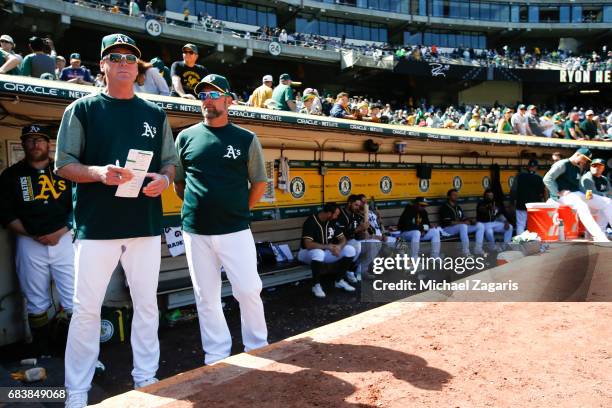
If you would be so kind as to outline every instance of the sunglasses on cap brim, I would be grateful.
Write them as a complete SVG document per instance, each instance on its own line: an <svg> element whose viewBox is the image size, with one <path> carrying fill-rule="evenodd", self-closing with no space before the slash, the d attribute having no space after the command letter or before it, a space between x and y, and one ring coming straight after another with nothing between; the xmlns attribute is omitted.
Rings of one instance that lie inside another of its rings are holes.
<svg viewBox="0 0 612 408"><path fill-rule="evenodd" d="M216 91L210 91L208 92L202 92L198 93L198 98L203 101L209 99L216 100L222 97L223 96L233 96L229 93L222 92Z"/></svg>
<svg viewBox="0 0 612 408"><path fill-rule="evenodd" d="M112 63L119 63L123 61L124 59L127 64L133 64L137 63L138 59L137 55L129 54L113 53L109 53L102 58L108 60Z"/></svg>

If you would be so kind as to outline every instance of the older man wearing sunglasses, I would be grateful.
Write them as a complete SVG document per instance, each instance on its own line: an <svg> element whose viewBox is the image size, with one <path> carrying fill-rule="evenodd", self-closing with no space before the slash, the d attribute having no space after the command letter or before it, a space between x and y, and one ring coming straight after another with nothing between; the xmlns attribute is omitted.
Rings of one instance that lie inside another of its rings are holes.
<svg viewBox="0 0 612 408"><path fill-rule="evenodd" d="M133 84L138 72L137 61L141 54L134 41L124 34L113 34L102 38L100 69L105 75L107 86L104 92L80 98L67 107L62 119L58 137L55 167L57 174L76 183L76 190L73 198L75 229L75 287L73 315L70 325L65 356L65 383L68 394L66 407L79 407L86 406L99 348L100 317L101 307L111 275L119 262L124 269L133 302L133 317L131 335L134 368L132 372L135 388L155 383L159 359L157 288L160 263L162 206L160 196L173 180L177 158L170 126L164 111L156 105L134 95ZM132 149L152 157L146 174L145 187L132 198L118 193L118 186L131 181L135 174L119 165L125 162Z"/></svg>
<svg viewBox="0 0 612 408"><path fill-rule="evenodd" d="M267 181L262 148L255 134L229 122L228 111L233 99L227 79L219 75L212 74L205 77L194 89L202 103L203 121L179 133L175 143L180 160L174 185L178 196L183 199L182 220L187 259L196 299L203 347L205 352L205 364L211 364L230 355L232 342L221 304L221 265L232 285L232 291L240 306L243 341L245 352L267 345L267 330L261 296L262 283L258 274L255 244L249 225L250 211L263 195Z"/></svg>

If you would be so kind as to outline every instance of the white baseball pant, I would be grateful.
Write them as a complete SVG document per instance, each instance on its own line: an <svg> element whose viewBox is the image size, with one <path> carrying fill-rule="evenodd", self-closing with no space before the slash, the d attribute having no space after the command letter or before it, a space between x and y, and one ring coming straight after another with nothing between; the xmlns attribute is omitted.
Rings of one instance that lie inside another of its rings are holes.
<svg viewBox="0 0 612 408"><path fill-rule="evenodd" d="M60 303L67 312L72 312L73 306L74 284L74 252L72 242L72 234L67 232L60 239L56 245L52 246L44 245L27 236L18 235L16 243L16 269L20 284L21 290L26 298L28 314L40 314L45 312L50 308L52 301L50 288L51 278L54 281L60 298Z"/></svg>
<svg viewBox="0 0 612 408"><path fill-rule="evenodd" d="M355 251L354 247L349 245L345 245L342 249L339 256L334 256L330 250L316 249L312 249L310 250L302 248L298 253L298 260L303 263L310 265L313 260L316 261L326 263L332 263L337 261L344 257L349 258L355 258Z"/></svg>
<svg viewBox="0 0 612 408"><path fill-rule="evenodd" d="M516 225L517 229L516 234L519 235L523 233L525 231L527 224L528 215L526 210L516 210Z"/></svg>
<svg viewBox="0 0 612 408"><path fill-rule="evenodd" d="M366 270L370 264L379 253L383 245L391 245L396 242L396 238L387 236L385 242L375 239L368 239L360 241L361 245L361 253L358 262L359 275L365 270Z"/></svg>
<svg viewBox="0 0 612 408"><path fill-rule="evenodd" d="M592 199L586 201L586 195L584 198L589 208L594 216L596 216L596 221L604 233L608 224L612 227L612 200L608 197L593 194Z"/></svg>
<svg viewBox="0 0 612 408"><path fill-rule="evenodd" d="M431 257L435 258L439 257L440 249L440 230L437 228L430 228L423 236L419 230L405 231L400 234L400 237L405 240L411 242L411 256L414 260L419 257L420 247L420 241L432 241Z"/></svg>
<svg viewBox="0 0 612 408"><path fill-rule="evenodd" d="M486 240L490 243L495 243L495 238L494 233L504 233L503 243L508 243L512 239L513 233L513 228L510 224L508 229L505 229L505 223L500 221L494 221L490 222L484 223L485 229L485 234Z"/></svg>
<svg viewBox="0 0 612 408"><path fill-rule="evenodd" d="M579 218L585 228L593 237L594 241L599 242L609 242L607 236L592 216L590 209L597 210L602 218L612 223L612 206L606 204L605 200L595 199L596 195L593 195L594 203L589 205L583 192L571 192L559 198L559 202L562 204L571 206L576 210Z"/></svg>
<svg viewBox="0 0 612 408"><path fill-rule="evenodd" d="M205 364L211 364L229 356L231 352L232 340L223 311L221 301L221 291L222 283L220 270L222 265L231 284L233 295L240 304L242 339L247 352L267 345L267 332L263 304L260 295L262 288L262 283L257 270L257 258L254 240L250 228L237 232L219 235L202 235L184 232L186 255L195 295L199 319L202 343L205 354Z"/></svg>
<svg viewBox="0 0 612 408"><path fill-rule="evenodd" d="M75 289L73 315L70 323L65 356L65 382L67 390L71 393L87 392L90 388L99 352L101 317L101 308L110 278L117 265L121 262L128 282L133 305L133 318L131 328L131 341L134 368L131 373L135 383L144 381L154 377L158 368L160 353L158 335L159 315L157 301L157 292L161 255L161 236L106 240L77 240L75 244Z"/></svg>
<svg viewBox="0 0 612 408"><path fill-rule="evenodd" d="M476 253L482 252L482 244L483 246L485 228L483 223L477 222L475 225L459 224L452 225L444 228L444 232L452 236L459 235L462 246L462 252L465 254L469 253L469 238L468 234L474 232L475 234L475 245L474 249Z"/></svg>

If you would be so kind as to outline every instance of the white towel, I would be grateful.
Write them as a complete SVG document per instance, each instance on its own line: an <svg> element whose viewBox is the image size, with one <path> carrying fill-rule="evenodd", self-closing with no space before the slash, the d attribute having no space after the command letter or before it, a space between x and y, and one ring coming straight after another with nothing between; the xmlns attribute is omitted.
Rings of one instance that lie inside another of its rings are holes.
<svg viewBox="0 0 612 408"><path fill-rule="evenodd" d="M290 176L290 170L289 161L287 157L281 155L279 162L278 185L278 189L286 193L288 193L290 189L290 182L289 184Z"/></svg>

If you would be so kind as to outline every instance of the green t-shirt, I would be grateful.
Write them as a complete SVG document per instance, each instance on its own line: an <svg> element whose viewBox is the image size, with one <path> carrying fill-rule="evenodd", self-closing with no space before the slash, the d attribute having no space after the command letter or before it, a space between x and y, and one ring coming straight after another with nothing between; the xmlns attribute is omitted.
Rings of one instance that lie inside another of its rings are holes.
<svg viewBox="0 0 612 408"><path fill-rule="evenodd" d="M286 101L294 100L294 96L292 88L288 85L280 84L273 90L272 98L277 104L277 110L289 111L291 110L288 105Z"/></svg>
<svg viewBox="0 0 612 408"><path fill-rule="evenodd" d="M579 123L576 123L569 119L565 122L564 127L565 140L566 139L574 139L571 135L570 129L574 129L577 138L578 137L582 137L584 136L581 129L580 128Z"/></svg>
<svg viewBox="0 0 612 408"><path fill-rule="evenodd" d="M580 123L580 128L585 136L587 136L590 138L596 137L598 135L596 122L594 121L586 119Z"/></svg>
<svg viewBox="0 0 612 408"><path fill-rule="evenodd" d="M606 176L595 177L589 170L582 177L580 181L580 186L582 192L586 193L587 190L591 190L593 194L602 196L607 197L611 194L612 188L610 182Z"/></svg>
<svg viewBox="0 0 612 408"><path fill-rule="evenodd" d="M185 181L184 201L182 208L182 220L183 230L192 233L204 235L217 235L237 232L249 228L250 212L248 205L249 197L249 183L267 182L263 153L261 146L255 134L231 123L221 128L210 127L201 122L180 132L175 143L180 162L175 181Z"/></svg>
<svg viewBox="0 0 612 408"><path fill-rule="evenodd" d="M4 65L7 61L11 54L1 49L0 50L0 66ZM19 63L16 67L7 72L8 75L20 75Z"/></svg>
<svg viewBox="0 0 612 408"><path fill-rule="evenodd" d="M135 96L127 100L113 98L103 93L99 93L80 98L68 106L64 113L58 134L56 154L56 170L70 163L79 163L91 166L104 166L118 162L124 167L130 148L154 152L148 172L159 172L165 165L178 165L178 160L173 144L172 132L164 111L155 104ZM137 198L127 198L115 197L117 186L108 186L98 182L92 183L77 183L73 193L73 201L76 237L80 239L118 239L160 235L162 211L161 197L147 197L141 192ZM151 180L145 179L144 186Z"/></svg>

